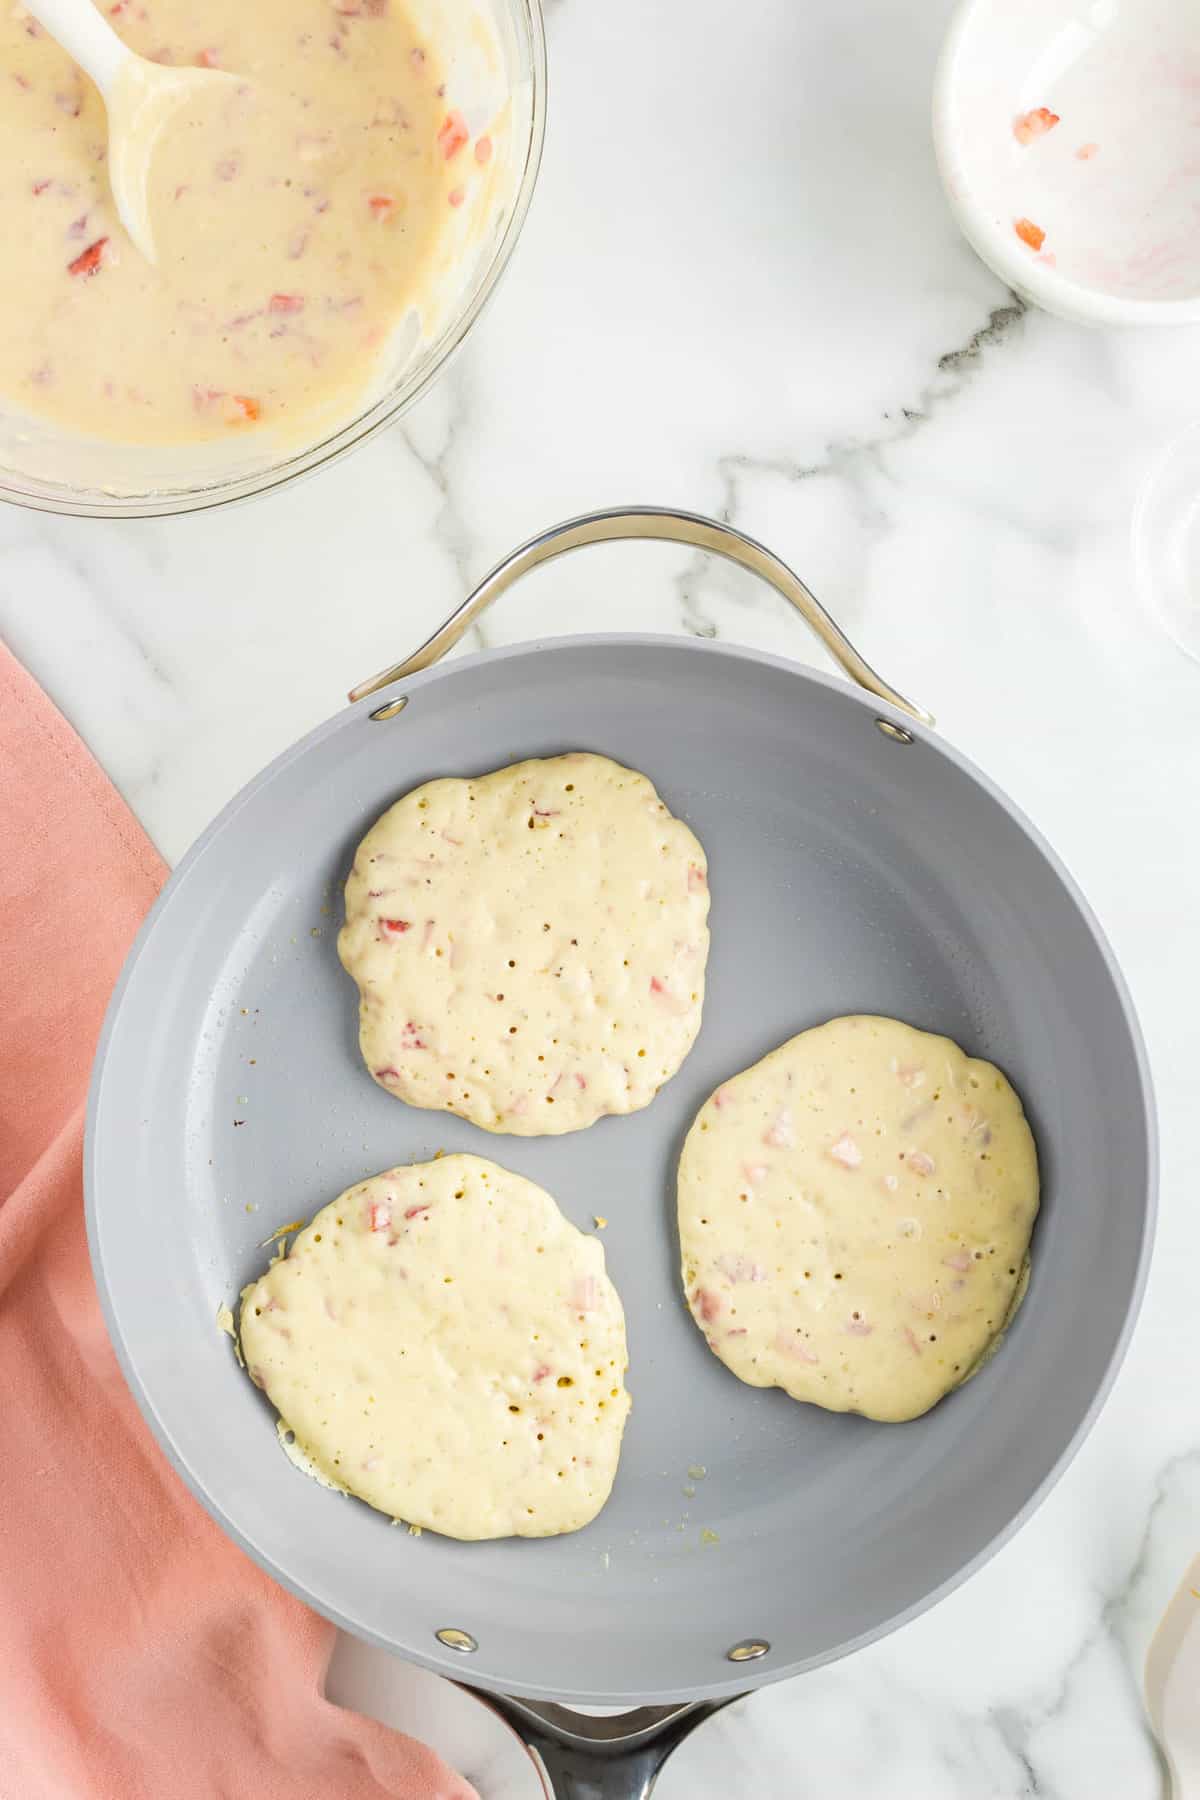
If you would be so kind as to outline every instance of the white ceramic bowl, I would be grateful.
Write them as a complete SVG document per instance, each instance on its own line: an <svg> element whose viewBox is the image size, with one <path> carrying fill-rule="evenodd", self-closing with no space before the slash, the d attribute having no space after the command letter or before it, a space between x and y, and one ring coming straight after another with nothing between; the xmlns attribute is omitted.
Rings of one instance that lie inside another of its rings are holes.
<svg viewBox="0 0 1200 1800"><path fill-rule="evenodd" d="M1189 0L963 0L953 19L937 69L932 127L940 172L955 218L980 257L1022 297L1066 318L1097 324L1200 323L1200 4Z"/></svg>

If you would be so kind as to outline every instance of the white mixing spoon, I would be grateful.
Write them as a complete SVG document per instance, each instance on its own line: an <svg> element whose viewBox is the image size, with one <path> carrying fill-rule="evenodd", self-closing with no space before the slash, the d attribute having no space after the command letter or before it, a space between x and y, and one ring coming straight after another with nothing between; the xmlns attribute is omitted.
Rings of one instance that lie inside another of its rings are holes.
<svg viewBox="0 0 1200 1800"><path fill-rule="evenodd" d="M234 79L225 72L194 68L171 68L150 61L129 50L89 0L22 0L27 8L93 81L104 99L108 117L108 176L119 218L135 247L152 263L156 258L149 212L149 179L152 156L161 131L176 110L203 90L212 91Z"/></svg>

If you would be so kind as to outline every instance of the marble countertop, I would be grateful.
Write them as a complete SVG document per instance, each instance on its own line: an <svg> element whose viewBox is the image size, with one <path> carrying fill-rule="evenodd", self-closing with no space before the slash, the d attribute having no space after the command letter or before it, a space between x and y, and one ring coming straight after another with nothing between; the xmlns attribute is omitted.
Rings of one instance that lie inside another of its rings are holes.
<svg viewBox="0 0 1200 1800"><path fill-rule="evenodd" d="M1200 1539L1199 1214L1188 1147L1200 1054L1193 957L1200 903L1200 667L1176 650L1138 596L1130 551L1130 514L1150 459L1196 413L1200 332L1090 333L1022 309L962 244L942 203L928 141L928 91L946 0L770 0L732 12L710 0L550 0L551 117L542 182L511 272L453 372L397 428L305 484L243 508L181 520L115 525L7 511L0 515L0 628L84 737L172 860L247 777L340 703L346 686L413 647L493 561L530 533L574 512L631 500L726 514L794 563L881 671L937 713L940 729L1004 786L1065 856L1108 930L1140 1009L1158 1084L1164 1155L1162 1218L1147 1300L1128 1360L1088 1444L1039 1512L983 1571L923 1618L866 1653L738 1704L686 1745L660 1781L661 1800L854 1794L857 1800L1154 1800L1163 1780L1140 1714L1140 1666L1152 1624ZM484 625L489 643L567 630L645 629L701 633L820 661L793 615L749 578L672 550L613 547L530 578ZM480 1707L435 1679L343 1640L329 1689L429 1737L493 1800L536 1800L538 1782L512 1740Z"/></svg>

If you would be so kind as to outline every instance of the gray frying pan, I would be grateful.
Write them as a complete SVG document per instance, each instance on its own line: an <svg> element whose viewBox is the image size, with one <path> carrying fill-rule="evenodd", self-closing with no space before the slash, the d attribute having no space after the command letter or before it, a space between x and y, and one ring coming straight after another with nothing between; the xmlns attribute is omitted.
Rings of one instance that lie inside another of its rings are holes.
<svg viewBox="0 0 1200 1800"><path fill-rule="evenodd" d="M644 1797L672 1745L711 1710L750 1686L803 1672L875 1639L944 1595L1013 1532L1061 1471L1096 1415L1128 1338L1145 1275L1153 1210L1155 1147L1150 1079L1133 1010L1108 946L1065 869L1015 808L864 663L795 575L760 545L713 520L651 508L592 515L550 531L512 555L416 655L355 691L356 703L286 752L232 801L179 866L138 939L112 1001L92 1086L86 1158L90 1245L109 1326L133 1392L169 1457L214 1517L271 1574L339 1625L481 1690L528 1741L558 1796ZM592 1527L562 1539L468 1544L396 1531L379 1514L304 1479L280 1452L269 1407L239 1370L214 1314L266 1260L262 1239L366 1175L442 1148L489 1154L547 1187L579 1225L606 1215L605 1251L627 1313L634 1406L613 1499ZM855 1010L897 1015L999 1062L1022 1092L1039 1144L1045 1191L1027 1299L1001 1351L976 1378L920 1421L893 1427L826 1413L738 1383L710 1354L681 1302L673 1221L673 1167L686 1126L716 1084L805 1026ZM704 1028L684 1068L645 1112L559 1139L495 1139L458 1120L406 1108L367 1079L356 1056L354 992L334 956L341 883L364 828L415 783L569 749L601 751L644 770L707 847L713 935ZM671 539L725 556L769 580L807 619L857 686L751 651L687 639L626 636L557 639L429 667L520 573L572 547L628 537ZM620 1719L587 1717L550 1702L637 1708Z"/></svg>

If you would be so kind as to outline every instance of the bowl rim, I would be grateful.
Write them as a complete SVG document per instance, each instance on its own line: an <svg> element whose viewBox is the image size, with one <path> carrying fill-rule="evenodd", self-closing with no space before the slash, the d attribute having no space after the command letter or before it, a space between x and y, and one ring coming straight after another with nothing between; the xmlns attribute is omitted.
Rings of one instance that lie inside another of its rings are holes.
<svg viewBox="0 0 1200 1800"><path fill-rule="evenodd" d="M0 501L30 510L60 515L114 519L156 518L201 512L251 499L311 474L376 436L417 402L454 359L508 267L529 211L540 168L545 140L548 80L543 0L510 0L514 15L521 15L529 57L532 110L523 166L509 218L486 271L464 310L443 330L427 358L408 380L348 422L313 443L257 472L195 487L151 489L125 495L94 489L73 490L47 482L44 491L11 484L0 471Z"/></svg>
<svg viewBox="0 0 1200 1800"><path fill-rule="evenodd" d="M959 64L972 22L990 0L958 0L938 57L932 90L932 134L936 160L948 204L962 233L980 258L1021 297L1060 317L1079 322L1102 325L1180 325L1200 322L1200 298L1173 300L1129 299L1081 284L1035 262L1023 252L977 199L954 123L954 101Z"/></svg>

